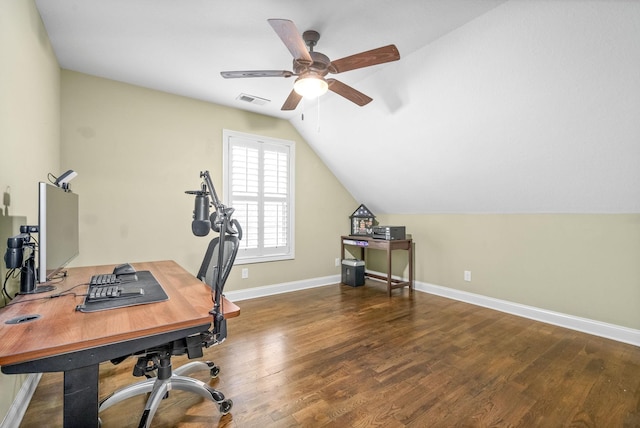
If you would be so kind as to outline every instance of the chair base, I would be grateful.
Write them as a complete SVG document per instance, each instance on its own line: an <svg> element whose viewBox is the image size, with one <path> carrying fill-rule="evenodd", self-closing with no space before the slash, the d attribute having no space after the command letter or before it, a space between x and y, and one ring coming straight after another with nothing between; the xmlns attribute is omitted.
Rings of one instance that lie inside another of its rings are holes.
<svg viewBox="0 0 640 428"><path fill-rule="evenodd" d="M223 415L229 413L233 405L232 400L225 398L223 393L196 379L184 376L190 373L201 370L209 370L212 377L217 377L219 369L212 361L202 362L198 361L189 363L175 370L165 380L159 377L147 379L119 389L101 401L99 405L99 412L106 409L119 402L140 394L151 393L148 398L138 427L149 427L154 416L163 398L173 389L191 392L198 394L205 398L218 404L219 410Z"/></svg>

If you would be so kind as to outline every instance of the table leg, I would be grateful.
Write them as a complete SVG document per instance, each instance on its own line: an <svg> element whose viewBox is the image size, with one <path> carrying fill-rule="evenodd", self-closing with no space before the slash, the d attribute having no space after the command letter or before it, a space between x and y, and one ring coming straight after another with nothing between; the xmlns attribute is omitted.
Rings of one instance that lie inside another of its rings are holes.
<svg viewBox="0 0 640 428"><path fill-rule="evenodd" d="M98 396L99 364L92 365L66 371L64 372L64 400L63 404L64 412L64 418L63 425L65 428L70 427L98 427Z"/></svg>
<svg viewBox="0 0 640 428"><path fill-rule="evenodd" d="M389 246L387 249L387 282L388 296L391 297L392 289L392 280L391 282L392 276L392 252Z"/></svg>
<svg viewBox="0 0 640 428"><path fill-rule="evenodd" d="M413 261L413 247L412 242L409 242L408 254L409 274L409 286L410 294L413 294L414 288L414 282Z"/></svg>

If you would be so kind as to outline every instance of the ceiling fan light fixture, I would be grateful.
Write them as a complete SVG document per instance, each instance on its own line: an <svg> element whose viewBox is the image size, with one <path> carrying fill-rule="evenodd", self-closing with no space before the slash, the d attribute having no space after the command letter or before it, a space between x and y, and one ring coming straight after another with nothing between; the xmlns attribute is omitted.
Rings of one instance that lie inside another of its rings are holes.
<svg viewBox="0 0 640 428"><path fill-rule="evenodd" d="M294 88L295 92L305 98L310 99L316 98L326 93L328 89L328 85L325 79L321 77L310 74L304 74L297 79L294 84Z"/></svg>

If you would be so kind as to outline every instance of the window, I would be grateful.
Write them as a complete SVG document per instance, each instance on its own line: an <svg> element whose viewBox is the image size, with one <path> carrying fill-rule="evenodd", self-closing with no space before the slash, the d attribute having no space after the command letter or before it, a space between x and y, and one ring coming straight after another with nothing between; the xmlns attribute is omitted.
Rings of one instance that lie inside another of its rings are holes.
<svg viewBox="0 0 640 428"><path fill-rule="evenodd" d="M244 231L236 261L242 263L282 260L294 258L294 163L295 147L294 142L223 130L224 178L224 193L228 205L236 209L232 218L237 219Z"/></svg>

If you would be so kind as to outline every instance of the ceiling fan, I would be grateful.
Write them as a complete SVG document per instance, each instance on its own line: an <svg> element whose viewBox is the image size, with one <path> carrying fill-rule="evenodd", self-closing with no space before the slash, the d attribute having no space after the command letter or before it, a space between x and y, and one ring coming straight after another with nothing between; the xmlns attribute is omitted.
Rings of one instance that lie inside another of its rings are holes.
<svg viewBox="0 0 640 428"><path fill-rule="evenodd" d="M321 35L316 31L310 30L303 33L301 37L294 23L286 19L268 19L269 23L278 35L293 56L293 71L279 70L225 71L221 72L222 78L286 77L297 76L293 89L280 110L294 110L303 97L313 98L322 95L328 90L338 94L360 106L368 104L373 99L334 78L326 78L327 74L334 74L393 61L400 60L399 50L393 44L356 54L333 61L323 54L313 50Z"/></svg>

